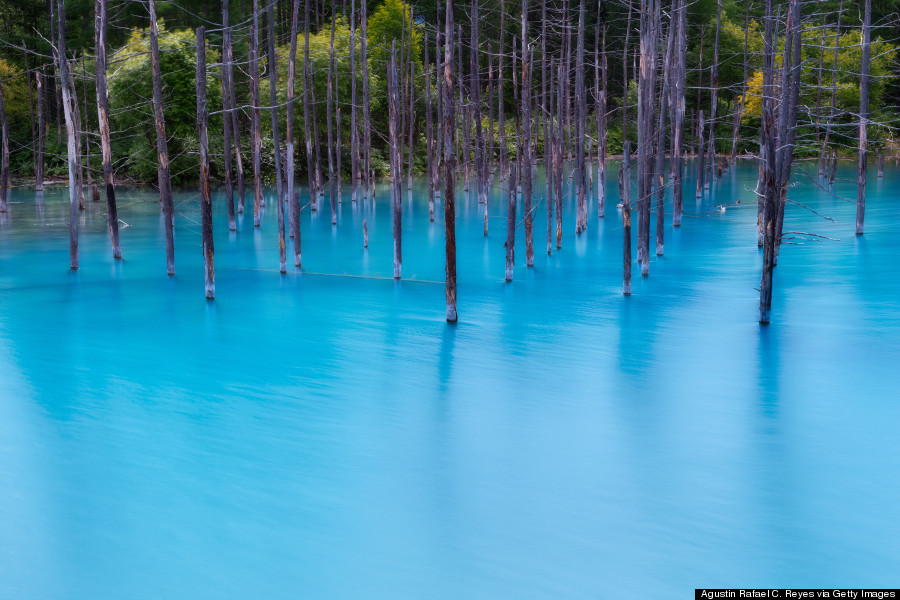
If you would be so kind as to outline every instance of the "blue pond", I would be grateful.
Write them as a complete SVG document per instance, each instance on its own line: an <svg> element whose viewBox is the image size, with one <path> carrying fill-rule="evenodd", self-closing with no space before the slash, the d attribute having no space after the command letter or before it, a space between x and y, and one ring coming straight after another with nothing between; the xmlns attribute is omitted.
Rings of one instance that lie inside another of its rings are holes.
<svg viewBox="0 0 900 600"><path fill-rule="evenodd" d="M688 193L683 227L666 229L665 257L652 257L649 278L635 270L633 297L621 296L622 231L614 177L609 177L607 218L599 222L593 203L587 233L574 236L574 202L566 197L563 248L547 256L543 182L537 181L536 267L525 268L522 228L517 236L515 282L504 284L505 197L499 188L489 201L490 231L485 239L478 201L460 196L458 210L459 324L445 323L442 211L430 224L422 182L403 200L403 281L393 282L388 190L380 186L375 206L352 204L347 186L335 228L328 209L302 215L303 271L280 275L272 197L259 230L252 227L252 198L235 234L227 231L222 193L215 196L216 301L204 301L197 194L190 190L176 197L176 277L166 277L163 233L156 193L149 189L119 191L124 261L111 260L103 205L89 205L81 218L81 270L68 271L68 211L62 187L12 190L10 212L0 217L0 591L2 599L572 598L687 598L695 587L892 587L900 570L900 390L900 279L896 267L900 246L896 205L900 168L870 176L865 236L854 236L854 167L842 165L832 196L799 172L788 197L834 221L791 203L784 229L827 236L784 247L776 270L773 321L767 328L756 323L761 255L755 244L754 162L730 169L701 202ZM362 218L368 219L369 249L362 245Z"/></svg>

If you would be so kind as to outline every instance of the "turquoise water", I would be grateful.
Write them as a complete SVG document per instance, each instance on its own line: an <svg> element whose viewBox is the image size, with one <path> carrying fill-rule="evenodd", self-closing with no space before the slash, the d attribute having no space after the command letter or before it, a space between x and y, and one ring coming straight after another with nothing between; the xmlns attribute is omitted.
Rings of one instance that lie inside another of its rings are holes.
<svg viewBox="0 0 900 600"><path fill-rule="evenodd" d="M81 270L68 271L68 211L61 187L49 188L39 202L32 188L16 188L0 225L0 593L3 599L388 598L613 598L686 597L694 587L892 587L900 570L900 407L896 381L900 359L900 250L895 203L900 168L870 178L865 237L854 236L853 167L843 165L834 198L799 176L789 197L837 220L829 222L796 205L789 205L785 228L839 238L784 246L776 273L772 325L762 328L756 323L761 256L755 244L754 163L730 170L700 204L686 193L684 227L666 230L666 256L652 259L648 279L635 270L633 297L621 296L621 232L614 177L609 178L607 218L599 223L592 205L587 233L574 237L574 204L567 198L563 250L545 255L546 206L537 206L535 268L525 269L522 229L517 236L515 282L504 284L505 198L499 190L490 202L490 234L484 239L477 201L459 199L459 324L445 324L442 212L429 224L423 186L403 201L404 281L394 283L387 186L380 187L375 212L345 200L335 229L328 209L302 215L303 271L280 276L273 204L256 231L249 212L229 234L221 194L214 197L217 301L205 302L197 198L192 191L177 197L175 278L166 277L162 222L153 190L119 190L124 262L111 260L102 205L90 205L82 217ZM369 249L362 248L362 218L368 219Z"/></svg>

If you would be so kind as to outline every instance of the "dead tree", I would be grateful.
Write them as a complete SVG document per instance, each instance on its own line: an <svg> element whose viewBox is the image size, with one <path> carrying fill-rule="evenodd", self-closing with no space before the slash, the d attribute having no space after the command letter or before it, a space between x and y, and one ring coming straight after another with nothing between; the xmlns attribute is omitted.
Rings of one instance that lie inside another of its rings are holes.
<svg viewBox="0 0 900 600"><path fill-rule="evenodd" d="M9 129L5 106L2 82L0 82L0 212L8 212L8 199L10 175L9 140Z"/></svg>
<svg viewBox="0 0 900 600"><path fill-rule="evenodd" d="M584 76L584 48L585 0L580 0L577 39L576 70L575 79L575 96L574 100L576 116L575 133L575 160L577 209L576 228L576 233L580 233L587 228L587 192L586 185L587 175L585 161L586 113L586 94Z"/></svg>
<svg viewBox="0 0 900 600"><path fill-rule="evenodd" d="M675 75L675 82L673 116L673 150L672 154L673 170L673 227L680 227L683 213L683 172L684 120L686 105L685 93L686 87L686 56L687 44L686 33L687 9L686 0L679 0L677 15L678 19L677 36L677 67Z"/></svg>
<svg viewBox="0 0 900 600"><path fill-rule="evenodd" d="M632 266L631 235L632 224L631 219L631 191L630 141L626 139L623 145L623 164L619 172L619 189L623 218L623 295L631 295L631 270Z"/></svg>
<svg viewBox="0 0 900 600"><path fill-rule="evenodd" d="M455 227L455 192L456 164L453 148L455 144L455 119L452 65L453 47L453 22L454 0L446 0L445 27L444 73L442 106L443 110L445 185L443 198L445 230L446 320L450 322L456 322L458 317L457 306L456 256Z"/></svg>
<svg viewBox="0 0 900 600"><path fill-rule="evenodd" d="M427 171L428 193L429 221L434 222L434 202L435 198L434 189L435 184L434 163L434 131L432 109L433 111L430 70L428 48L428 37L426 33L424 44L424 66L425 82L426 104L426 117Z"/></svg>
<svg viewBox="0 0 900 600"><path fill-rule="evenodd" d="M837 16L833 57L831 92L831 103L821 154L820 163L825 166L819 170L824 174L828 169L828 150L833 122L836 112L836 104L837 88L836 81L838 69L838 60L840 45L840 32L843 2L841 2L839 8ZM833 183L834 174L832 170L830 183Z"/></svg>
<svg viewBox="0 0 900 600"><path fill-rule="evenodd" d="M562 216L563 170L563 133L564 121L563 117L564 87L561 82L564 76L564 62L561 56L557 64L556 91L555 111L556 123L553 145L553 169L554 173L556 220L556 246L557 250L561 249L562 231Z"/></svg>
<svg viewBox="0 0 900 600"><path fill-rule="evenodd" d="M697 139L701 141L697 145L697 159L698 163L697 170L697 177L696 198L701 198L704 186L705 172L705 160L704 156L705 150L705 146L703 142L705 125L704 120L704 112L701 108L698 113L698 134Z"/></svg>
<svg viewBox="0 0 900 600"><path fill-rule="evenodd" d="M263 203L261 179L261 134L259 84L259 27L258 0L252 0L252 20L249 51L249 57L251 105L251 142L252 164L254 180L254 227L260 227L260 208Z"/></svg>
<svg viewBox="0 0 900 600"><path fill-rule="evenodd" d="M752 2L748 1L746 7L745 23L744 30L743 69L742 90L740 99L735 111L733 128L731 158L733 163L736 157L740 125L747 95L748 65L748 46L750 10ZM824 44L821 54L824 55ZM821 60L820 62L820 76L821 74Z"/></svg>
<svg viewBox="0 0 900 600"><path fill-rule="evenodd" d="M862 53L860 79L860 105L858 147L857 200L856 225L856 235L862 235L864 231L864 224L866 193L867 165L867 126L869 107L869 85L871 30L871 0L865 0L864 7Z"/></svg>
<svg viewBox="0 0 900 600"><path fill-rule="evenodd" d="M111 141L110 132L107 75L107 0L96 0L95 37L96 60L95 65L96 91L101 148L103 177L106 199L108 229L114 258L119 260L121 256L116 199L112 176Z"/></svg>
<svg viewBox="0 0 900 600"><path fill-rule="evenodd" d="M362 68L363 88L363 109L364 131L364 151L365 157L364 164L365 172L364 177L366 188L364 194L364 198L369 196L371 186L372 196L374 199L374 181L371 181L371 133L370 100L368 70L367 45L367 3L361 0L361 34L360 39Z"/></svg>
<svg viewBox="0 0 900 600"><path fill-rule="evenodd" d="M287 92L287 117L286 122L287 194L291 209L291 218L293 235L294 265L297 269L301 267L300 203L294 192L295 183L294 124L294 100L295 68L297 44L299 5L300 0L292 0L291 40L288 67Z"/></svg>
<svg viewBox="0 0 900 600"><path fill-rule="evenodd" d="M775 77L775 37L773 31L772 0L766 0L766 20L763 65L763 102L762 135L764 140L762 161L763 165L764 225L763 265L760 289L759 322L765 324L770 322L772 294L773 272L776 261L779 211L790 174L797 114L796 109L799 95L800 41L800 0L791 0L787 18L781 74L781 95L777 125L775 117L774 81Z"/></svg>
<svg viewBox="0 0 900 600"><path fill-rule="evenodd" d="M358 197L360 176L359 169L360 162L359 149L359 134L357 104L356 47L356 0L351 0L350 39L350 60L351 82L351 182L352 189L351 201L356 202Z"/></svg>
<svg viewBox="0 0 900 600"><path fill-rule="evenodd" d="M523 1L521 22L522 28L522 92L521 96L523 137L522 144L522 166L518 177L521 181L521 186L523 194L526 253L526 267L534 267L533 228L532 191L532 117L531 113L532 97L531 99L533 51L528 48L527 39L527 23L528 1Z"/></svg>
<svg viewBox="0 0 900 600"><path fill-rule="evenodd" d="M595 76L595 82L597 137L597 188L598 218L605 218L605 187L606 179L605 164L607 152L607 62L605 41L606 37L606 31L605 26L602 33L602 41L598 47L596 59ZM598 14L602 6L602 0L598 0ZM597 28L599 36L599 19Z"/></svg>
<svg viewBox="0 0 900 600"><path fill-rule="evenodd" d="M666 105L670 92L670 76L673 60L676 19L677 0L672 0L667 40L666 51L663 64L663 83L658 114L655 177L656 191L656 255L661 257L664 253L664 201L665 191L664 178L666 115ZM656 21L659 27L659 20Z"/></svg>
<svg viewBox="0 0 900 600"><path fill-rule="evenodd" d="M196 30L196 81L197 103L197 120L199 131L200 155L200 204L205 282L205 298L210 300L215 298L214 247L213 240L212 205L210 188L209 165L207 96L206 67L206 51L205 28L201 26Z"/></svg>
<svg viewBox="0 0 900 600"><path fill-rule="evenodd" d="M471 46L470 51L470 91L472 106L472 116L475 126L475 138L474 142L475 158L475 171L477 182L477 192L478 202L482 204L485 226L487 221L487 195L484 142L481 119L480 72L478 55L479 35L479 0L473 0L470 31ZM525 11L527 10L523 9L523 20Z"/></svg>
<svg viewBox="0 0 900 600"><path fill-rule="evenodd" d="M67 141L67 159L69 182L69 193L70 221L69 225L70 239L70 269L75 270L79 268L78 240L78 200L76 186L76 163L77 157L75 120L70 99L72 91L70 84L69 67L66 52L65 14L63 0L51 0L51 7L55 6L55 19L51 16L51 23L56 19L54 56L57 68L59 87L63 97L62 105L66 127ZM6 211L6 191L8 187L5 180L8 175L8 141L2 144L3 159L7 165L7 173L5 177L0 174L0 185L2 197L0 201L0 209Z"/></svg>
<svg viewBox="0 0 900 600"><path fill-rule="evenodd" d="M510 283L513 279L516 218L517 193L516 190L516 162L510 162L507 184L508 189L507 218L507 237L504 245L506 249L506 258L505 281Z"/></svg>
<svg viewBox="0 0 900 600"><path fill-rule="evenodd" d="M654 179L653 147L655 139L654 125L656 82L656 60L658 43L659 9L659 0L655 0L650 8L641 12L640 29L640 45L641 55L638 94L638 194L639 227L638 236L638 257L641 262L641 273L644 277L649 274L649 227L650 208Z"/></svg>
<svg viewBox="0 0 900 600"><path fill-rule="evenodd" d="M162 76L160 68L157 19L156 14L156 0L149 0L149 8L151 24L150 37L152 81L153 93L153 105L157 142L158 174L158 183L160 191L160 197L165 225L167 272L170 276L174 276L174 206L170 172L166 130L162 94ZM62 0L57 0L61 6Z"/></svg>
<svg viewBox="0 0 900 600"><path fill-rule="evenodd" d="M388 73L390 157L391 176L393 239L393 273L394 279L401 279L402 251L401 253L402 223L401 213L402 207L401 182L401 166L403 157L399 146L400 142L400 121L399 74L397 66L396 40L392 41L391 60Z"/></svg>
<svg viewBox="0 0 900 600"><path fill-rule="evenodd" d="M223 0L222 9L223 14L222 67L221 79L223 110L223 147L224 179L229 231L236 231L232 160L232 137L233 129L232 112L233 108L230 102L229 67L228 62L229 50L231 43L231 32L228 26L228 0Z"/></svg>
<svg viewBox="0 0 900 600"><path fill-rule="evenodd" d="M224 59L224 72L223 76L227 81L228 91L229 113L225 115L226 122L230 120L232 137L235 151L235 162L238 190L238 213L242 214L244 210L245 192L244 184L242 155L240 141L240 134L239 113L237 109L235 85L234 81L233 64L232 30L228 25L228 14L226 6L228 0L223 0L223 17L225 28L223 35Z"/></svg>
<svg viewBox="0 0 900 600"><path fill-rule="evenodd" d="M722 4L722 0L718 0L717 5L717 16L715 38L714 55L713 62L711 66L711 103L709 121L709 132L707 166L708 170L708 175L705 181L705 187L707 187L717 178L717 164L715 142L715 131L718 97L718 84L719 43L720 37Z"/></svg>
<svg viewBox="0 0 900 600"><path fill-rule="evenodd" d="M505 5L505 0L500 0L500 25L498 59L498 118L499 136L500 154L499 158L501 174L506 174L508 157L505 116L504 103L504 79L503 70L505 39L505 20L506 16Z"/></svg>
<svg viewBox="0 0 900 600"><path fill-rule="evenodd" d="M267 43L269 79L270 105L276 176L276 195L280 268L281 273L286 273L286 251L285 228L284 199L282 183L282 176L281 145L278 118L276 91L277 79L277 59L274 40L275 27L274 10L269 4L268 13L269 33L267 37Z"/></svg>
<svg viewBox="0 0 900 600"><path fill-rule="evenodd" d="M326 101L326 119L328 150L329 190L331 213L331 219L332 225L336 225L336 189L334 159L333 118L333 93L334 59L335 20L334 11L332 11L332 19L330 37L329 64L328 71Z"/></svg>
<svg viewBox="0 0 900 600"><path fill-rule="evenodd" d="M312 211L316 210L317 183L314 168L313 145L311 130L310 101L310 89L311 85L310 74L309 28L310 14L309 0L305 4L304 40L303 92L304 128L306 151L307 169L310 200L309 206Z"/></svg>
<svg viewBox="0 0 900 600"><path fill-rule="evenodd" d="M44 160L46 133L45 128L45 115L46 97L45 84L46 78L43 65L40 70L36 72L36 81L38 105L37 118L38 122L37 141L37 154L35 164L36 191L43 191L44 167Z"/></svg>
<svg viewBox="0 0 900 600"><path fill-rule="evenodd" d="M35 111L31 78L32 74L29 64L29 52L23 39L22 45L25 63L26 85L30 115L33 166L35 174L38 172L37 164L37 152L35 115Z"/></svg>

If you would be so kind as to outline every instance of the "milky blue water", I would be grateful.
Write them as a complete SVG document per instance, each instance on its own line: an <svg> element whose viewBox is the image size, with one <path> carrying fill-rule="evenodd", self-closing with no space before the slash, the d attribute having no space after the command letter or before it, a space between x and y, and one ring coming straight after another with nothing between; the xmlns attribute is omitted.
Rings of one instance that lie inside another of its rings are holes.
<svg viewBox="0 0 900 600"><path fill-rule="evenodd" d="M826 220L795 204L788 207L785 229L836 238L784 246L776 273L772 325L757 324L761 254L755 244L754 163L744 163L727 173L699 204L688 192L683 228L666 230L665 257L652 257L649 278L635 270L633 297L621 296L621 218L617 211L615 178L610 176L608 216L599 223L593 203L587 233L574 236L574 205L567 197L563 249L546 256L546 205L538 182L535 268L525 269L521 228L517 240L515 282L504 284L505 198L499 190L490 200L490 236L484 238L479 204L463 197L458 208L459 324L445 323L442 211L431 224L421 182L403 203L403 282L393 282L387 187L380 187L375 210L351 203L347 188L336 229L327 210L302 214L303 271L280 275L272 203L256 231L249 211L229 234L221 194L215 197L216 301L204 301L197 196L187 191L177 198L175 278L166 277L163 229L153 190L119 190L124 261L111 260L102 205L89 205L81 220L81 270L68 271L68 211L61 188L12 190L10 212L0 218L0 593L3 599L560 598L688 597L693 587L895 587L900 566L900 390L900 277L897 273L899 168L870 178L865 236L854 236L853 167L843 165L832 196L798 175L789 197L835 220ZM362 249L362 218L368 219L369 249Z"/></svg>

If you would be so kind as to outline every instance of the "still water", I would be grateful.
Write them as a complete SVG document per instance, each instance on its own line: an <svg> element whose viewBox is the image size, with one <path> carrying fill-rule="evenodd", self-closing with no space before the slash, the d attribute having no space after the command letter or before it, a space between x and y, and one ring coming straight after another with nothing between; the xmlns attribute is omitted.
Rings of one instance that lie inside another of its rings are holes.
<svg viewBox="0 0 900 600"><path fill-rule="evenodd" d="M547 256L543 182L536 184L535 268L526 269L522 229L517 236L515 282L504 284L506 199L499 189L490 200L488 238L475 196L458 204L459 324L444 323L442 210L430 224L422 182L403 201L403 282L393 282L388 187L380 186L375 207L353 204L347 187L336 228L327 209L302 214L303 271L280 275L272 198L259 230L252 228L252 196L235 234L227 231L222 194L215 195L216 302L204 301L198 203L193 190L176 197L176 277L165 275L164 234L153 190L119 190L124 261L111 260L103 205L90 205L82 217L80 271L68 271L68 211L62 188L12 190L10 212L0 219L0 593L3 599L564 598L688 597L694 587L892 587L900 570L900 390L900 290L897 203L900 168L870 178L865 237L854 236L854 169L843 166L833 196L799 175L789 197L835 221L791 204L784 229L835 238L784 246L776 273L773 323L763 328L756 322L761 256L755 242L754 163L729 170L700 203L687 192L683 227L666 230L665 257L652 257L649 278L635 272L632 298L621 296L621 218L615 207L617 163L610 161L607 217L600 222L592 202L588 231L574 236L574 202L566 198L563 248ZM369 249L362 245L362 219L368 223Z"/></svg>

